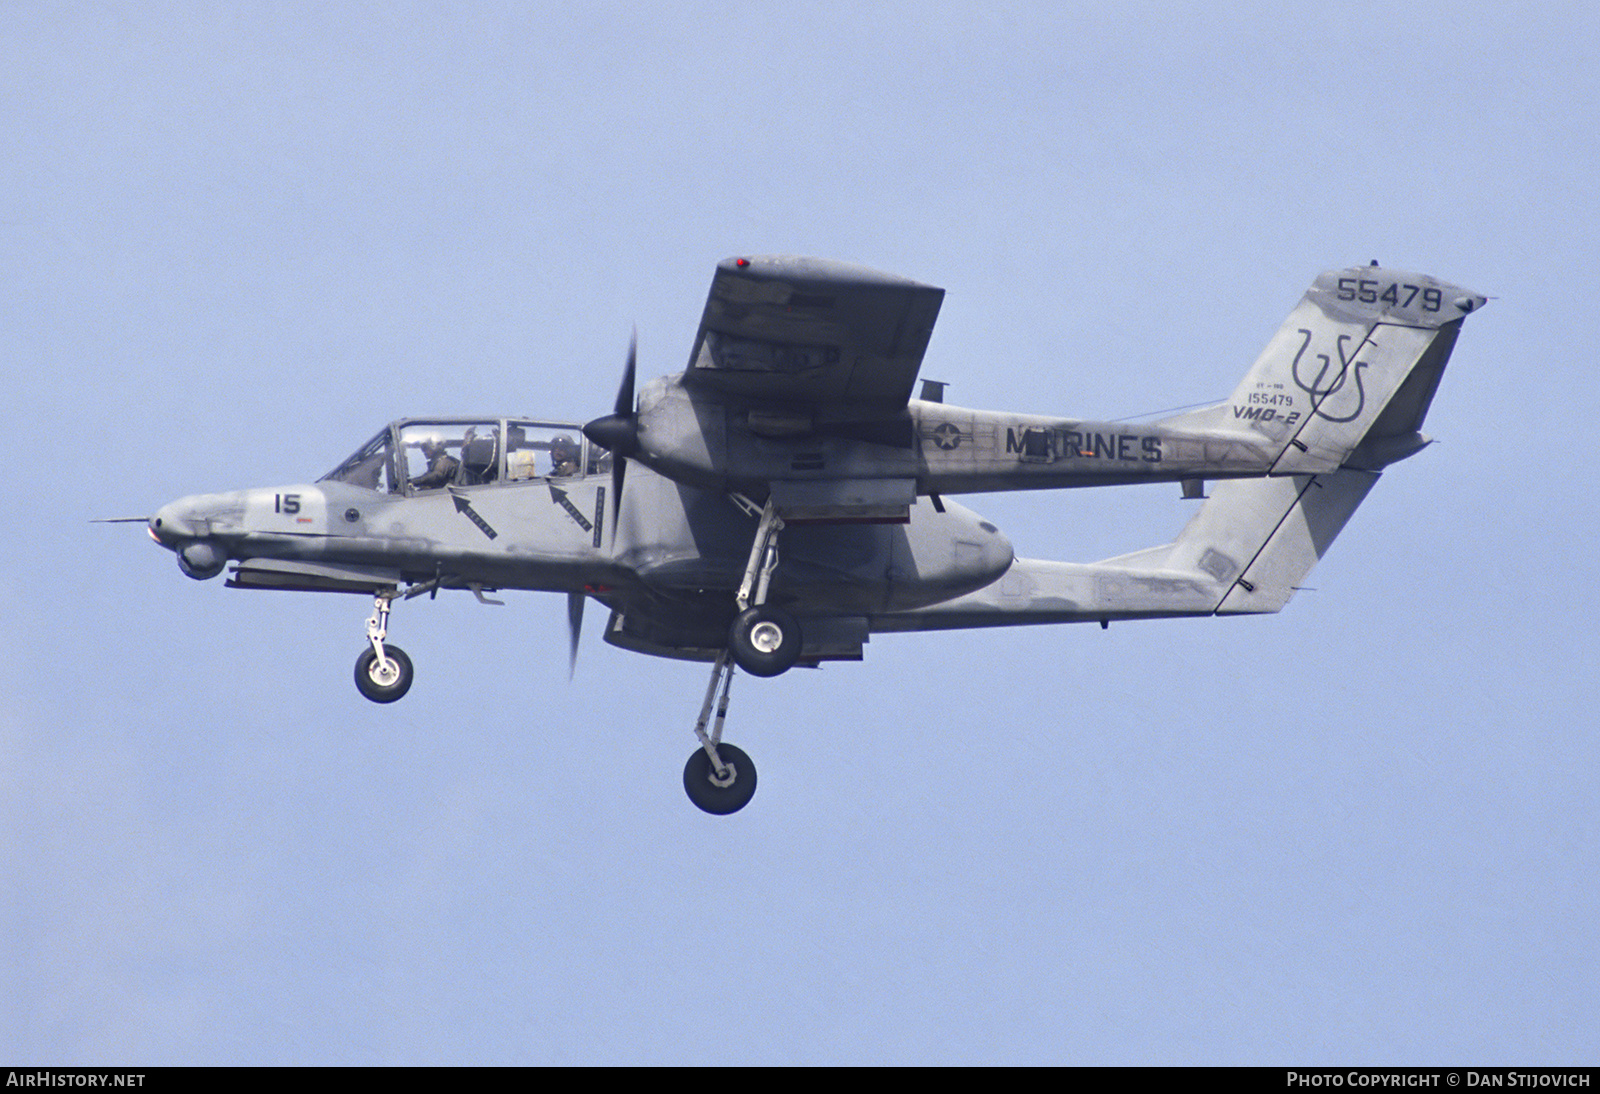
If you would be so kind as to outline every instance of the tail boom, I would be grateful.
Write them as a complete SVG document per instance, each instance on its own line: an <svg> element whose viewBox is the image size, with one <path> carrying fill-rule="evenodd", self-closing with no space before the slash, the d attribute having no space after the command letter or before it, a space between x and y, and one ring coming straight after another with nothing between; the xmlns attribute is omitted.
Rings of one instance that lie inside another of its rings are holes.
<svg viewBox="0 0 1600 1094"><path fill-rule="evenodd" d="M1372 267L1359 267L1320 274L1226 402L1146 424L1081 420L978 410L915 400L910 405L913 429L920 440L917 492L943 494L1151 482L1322 474L1345 466L1361 443L1416 432L1465 315L1482 306L1486 297L1433 278Z"/></svg>
<svg viewBox="0 0 1600 1094"><path fill-rule="evenodd" d="M1018 559L1003 577L983 589L945 603L873 620L873 631L890 631L1272 613L1283 608L1377 481L1380 473L1351 468L1323 475L1228 481L1216 485L1210 498L1173 543L1090 564Z"/></svg>
<svg viewBox="0 0 1600 1094"><path fill-rule="evenodd" d="M1136 438L1140 450L1159 454L1142 471L1149 478L1216 478L1211 495L1176 539L1168 544L1090 564L1018 559L1003 576L982 589L936 605L872 619L873 631L892 631L1171 617L1273 613L1283 608L1371 490L1383 469L1429 444L1420 430L1466 315L1480 308L1487 298L1433 278L1373 267L1332 271L1318 277L1227 402L1145 426L1151 440ZM1039 454L1054 455L1056 447L1039 445Z"/></svg>

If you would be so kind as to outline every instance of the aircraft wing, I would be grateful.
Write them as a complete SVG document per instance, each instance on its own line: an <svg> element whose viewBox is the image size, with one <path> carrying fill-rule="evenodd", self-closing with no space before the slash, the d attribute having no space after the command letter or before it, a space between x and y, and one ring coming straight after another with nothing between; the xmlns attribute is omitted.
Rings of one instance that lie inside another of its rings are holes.
<svg viewBox="0 0 1600 1094"><path fill-rule="evenodd" d="M944 295L944 290L856 265L820 259L783 256L753 256L726 259L717 267L684 381L689 386L810 413L818 420L867 421L895 414L906 406Z"/></svg>

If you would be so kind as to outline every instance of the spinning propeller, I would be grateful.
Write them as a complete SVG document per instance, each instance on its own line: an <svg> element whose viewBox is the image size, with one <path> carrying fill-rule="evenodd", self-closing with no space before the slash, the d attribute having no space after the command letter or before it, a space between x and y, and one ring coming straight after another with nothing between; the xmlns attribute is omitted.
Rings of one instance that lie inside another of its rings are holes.
<svg viewBox="0 0 1600 1094"><path fill-rule="evenodd" d="M612 414L591 421L583 427L583 432L590 441L612 453L612 490L610 502L611 534L615 535L616 521L625 475L626 459L640 451L639 424L634 395L637 351L637 331L631 337L625 369Z"/></svg>
<svg viewBox="0 0 1600 1094"><path fill-rule="evenodd" d="M569 653L569 683L574 676L586 596L584 593L569 593L568 598L568 616L570 640Z"/></svg>
<svg viewBox="0 0 1600 1094"><path fill-rule="evenodd" d="M637 352L637 332L636 327L631 336L623 377L616 396L613 413L596 419L583 426L583 433L592 443L612 453L611 486L608 517L611 537L614 541L627 460L640 450L638 417L635 404L635 387ZM568 617L570 638L569 661L569 680L575 668L585 600L585 593L571 593L568 599Z"/></svg>

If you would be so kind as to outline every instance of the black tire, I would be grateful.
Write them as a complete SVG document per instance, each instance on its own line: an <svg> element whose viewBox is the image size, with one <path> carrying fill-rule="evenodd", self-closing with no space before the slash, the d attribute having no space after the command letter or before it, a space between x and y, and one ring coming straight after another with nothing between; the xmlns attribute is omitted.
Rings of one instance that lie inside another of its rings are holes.
<svg viewBox="0 0 1600 1094"><path fill-rule="evenodd" d="M736 664L750 674L759 677L774 677L788 670L798 658L802 643L800 628L796 620L786 612L765 605L747 609L736 617L729 631L729 650Z"/></svg>
<svg viewBox="0 0 1600 1094"><path fill-rule="evenodd" d="M715 815L727 815L742 809L752 798L756 789L757 778L755 765L741 749L722 742L716 748L724 764L733 769L733 782L725 787L716 785L712 780L715 774L709 757L703 748L697 748L688 761L684 770L684 787L692 803L703 811Z"/></svg>
<svg viewBox="0 0 1600 1094"><path fill-rule="evenodd" d="M376 652L370 646L357 658L354 674L355 682L362 695L375 703L392 703L405 695L413 683L413 666L405 652L396 646L385 644L387 657L399 667L393 680L386 680L377 672L378 660Z"/></svg>

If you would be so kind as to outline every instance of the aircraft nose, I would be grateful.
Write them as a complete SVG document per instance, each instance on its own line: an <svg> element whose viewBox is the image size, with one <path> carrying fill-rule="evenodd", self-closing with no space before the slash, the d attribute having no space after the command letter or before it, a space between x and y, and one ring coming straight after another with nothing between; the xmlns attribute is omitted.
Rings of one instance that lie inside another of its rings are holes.
<svg viewBox="0 0 1600 1094"><path fill-rule="evenodd" d="M209 527L197 527L201 522L197 520L192 498L183 498L163 506L148 522L149 532L153 540L160 545L175 550L185 540L197 538L209 534Z"/></svg>
<svg viewBox="0 0 1600 1094"><path fill-rule="evenodd" d="M177 554L180 568L187 576L199 580L214 577L222 571L229 557L226 548L215 539L211 514L215 498L208 496L195 496L180 499L161 508L149 521L149 532L154 541Z"/></svg>

